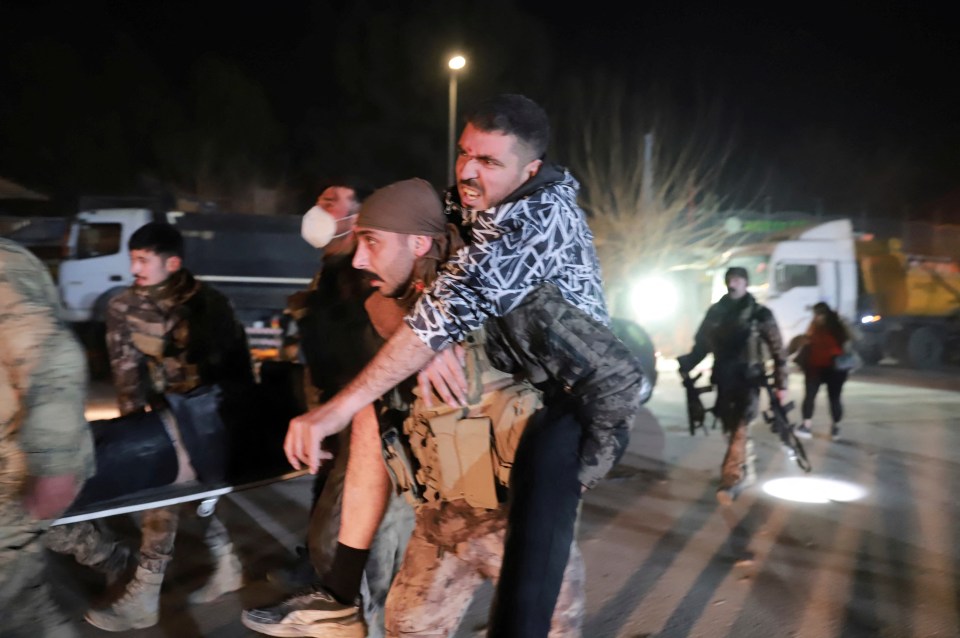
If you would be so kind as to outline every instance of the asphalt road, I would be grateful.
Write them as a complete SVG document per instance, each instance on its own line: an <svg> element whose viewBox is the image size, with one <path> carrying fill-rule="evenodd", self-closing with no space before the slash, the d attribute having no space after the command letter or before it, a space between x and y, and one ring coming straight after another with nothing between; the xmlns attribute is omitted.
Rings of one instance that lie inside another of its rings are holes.
<svg viewBox="0 0 960 638"><path fill-rule="evenodd" d="M588 611L583 634L590 637L732 637L739 638L960 636L960 514L955 496L960 488L960 378L951 371L921 374L886 368L858 372L845 387L846 416L840 442L829 441L825 395L818 400L814 438L806 444L814 472L806 476L788 459L766 425L754 424L760 481L729 508L718 507L713 496L724 446L719 430L692 438L687 432L684 397L674 372L662 371L655 394L638 419L627 454L608 479L585 496L579 536L588 571ZM237 543L248 581L245 589L204 606L188 607L185 595L201 584L209 568L200 539L200 520L185 520L164 587L160 625L124 635L150 637L255 636L238 622L241 608L270 602L281 593L263 580L265 572L290 557L305 528L310 482L305 478L225 497L217 509ZM62 557L53 557L51 572L61 601L78 617L103 584ZM785 478L800 479L800 496L826 497L822 503L798 503L765 493L773 480ZM457 636L479 635L490 593L482 589ZM840 480L864 491L858 500L812 479ZM109 401L109 388L98 387L93 394L95 407ZM802 399L802 378L791 377L791 399ZM112 524L133 538L137 530L127 519ZM83 624L82 636L105 635Z"/></svg>

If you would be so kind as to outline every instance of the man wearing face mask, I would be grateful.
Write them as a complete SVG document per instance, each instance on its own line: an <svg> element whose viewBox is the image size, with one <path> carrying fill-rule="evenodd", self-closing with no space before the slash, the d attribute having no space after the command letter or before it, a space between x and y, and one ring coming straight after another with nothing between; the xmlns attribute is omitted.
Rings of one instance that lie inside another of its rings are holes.
<svg viewBox="0 0 960 638"><path fill-rule="evenodd" d="M608 319L592 237L576 198L579 185L565 169L544 163L549 133L548 117L538 105L522 95L499 95L483 103L469 115L460 139L456 189L448 197L449 215L469 225L469 243L440 272L371 363L344 390L318 408L292 420L285 443L286 456L296 468L303 462L316 472L322 440L340 431L362 408L482 325L487 331L487 353L496 369L521 375L544 392L544 407L532 417L520 441L511 477L510 507L503 563L487 634L498 638L547 636L571 548L582 491L597 484L622 455L646 383L638 362L608 328ZM435 386L445 402L463 404L465 388ZM333 598L344 606L353 600L327 583Z"/></svg>
<svg viewBox="0 0 960 638"><path fill-rule="evenodd" d="M314 407L340 390L376 353L383 341L372 325L364 305L373 289L364 273L351 266L357 243L352 231L361 204L371 190L356 182L341 180L324 189L315 206L303 216L302 235L306 241L324 252L322 267L307 290L291 297L287 309L296 321L300 342L300 356L306 368L305 383L309 406ZM318 473L307 537L307 551L301 551L300 563L283 573L274 575L291 587L301 587L319 580L327 580L333 571L344 571L333 561L340 538L343 493L350 447L367 444L356 439L351 427L338 436L326 450L334 456L334 461L324 472ZM368 556L360 563L367 587L364 614L371 636L379 635L383 625L383 608L392 579L397 570L413 525L412 511L401 495L383 502L386 512L379 526Z"/></svg>
<svg viewBox="0 0 960 638"><path fill-rule="evenodd" d="M329 343L330 330L340 330L343 325L353 325L363 316L362 303L371 290L368 284L350 265L356 243L352 233L355 220L360 205L371 189L348 180L338 180L323 189L315 205L303 216L302 233L303 239L316 248L323 250L323 263L306 290L295 294L289 299L287 311L296 321L300 346L300 358L307 368L305 388L308 404L315 405L322 391L330 392L337 384L340 365L352 366L352 360L356 358L356 346L347 339L338 339L336 344ZM342 353L331 348L341 348Z"/></svg>

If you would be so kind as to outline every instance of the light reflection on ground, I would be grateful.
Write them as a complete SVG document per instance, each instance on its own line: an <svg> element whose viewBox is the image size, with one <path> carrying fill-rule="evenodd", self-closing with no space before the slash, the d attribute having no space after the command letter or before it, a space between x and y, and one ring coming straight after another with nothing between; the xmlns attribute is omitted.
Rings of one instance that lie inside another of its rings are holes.
<svg viewBox="0 0 960 638"><path fill-rule="evenodd" d="M114 407L88 407L85 411L85 418L88 422L91 421L112 419L120 416L119 410Z"/></svg>
<svg viewBox="0 0 960 638"><path fill-rule="evenodd" d="M762 488L764 492L774 497L795 502L808 503L850 502L861 499L867 495L866 489L856 484L840 480L815 477L791 477L771 480L765 483Z"/></svg>

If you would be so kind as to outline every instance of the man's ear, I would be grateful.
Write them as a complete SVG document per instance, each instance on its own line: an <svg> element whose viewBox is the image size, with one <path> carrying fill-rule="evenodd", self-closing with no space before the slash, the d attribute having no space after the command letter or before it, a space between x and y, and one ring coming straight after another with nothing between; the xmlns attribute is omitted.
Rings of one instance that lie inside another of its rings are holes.
<svg viewBox="0 0 960 638"><path fill-rule="evenodd" d="M542 159L535 159L529 163L524 167L524 171L526 174L526 179L528 180L537 174L543 163Z"/></svg>
<svg viewBox="0 0 960 638"><path fill-rule="evenodd" d="M178 256L174 255L169 257L164 260L164 267L167 272L172 274L178 271L182 268L182 258Z"/></svg>
<svg viewBox="0 0 960 638"><path fill-rule="evenodd" d="M433 238L429 236L417 235L413 235L413 246L414 254L419 258L427 254L431 248L433 243Z"/></svg>

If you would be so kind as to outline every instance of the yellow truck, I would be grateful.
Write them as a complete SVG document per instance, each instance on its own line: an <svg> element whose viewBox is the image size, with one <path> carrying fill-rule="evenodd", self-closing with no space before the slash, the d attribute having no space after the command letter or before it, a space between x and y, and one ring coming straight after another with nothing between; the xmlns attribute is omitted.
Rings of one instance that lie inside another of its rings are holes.
<svg viewBox="0 0 960 638"><path fill-rule="evenodd" d="M828 303L855 329L858 350L866 363L877 363L888 357L916 368L932 368L956 360L960 354L960 266L957 255L926 256L907 252L899 239L880 240L867 235L855 235L850 220L843 219L824 223L771 237L768 241L738 247L726 253L714 283L714 298L722 294L722 272L729 266L745 266L751 274L750 292L773 311L787 344L802 336L812 317L812 305L821 301Z"/></svg>

